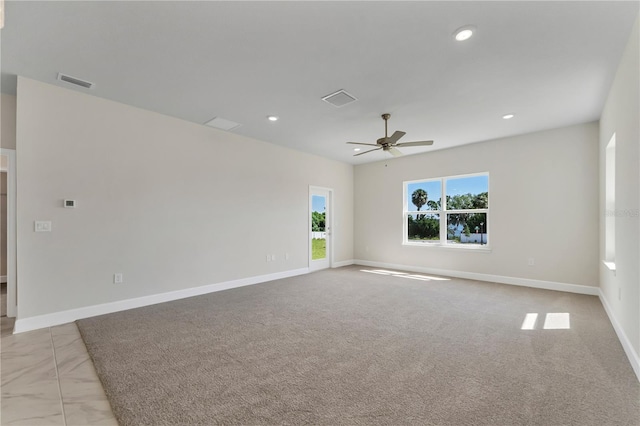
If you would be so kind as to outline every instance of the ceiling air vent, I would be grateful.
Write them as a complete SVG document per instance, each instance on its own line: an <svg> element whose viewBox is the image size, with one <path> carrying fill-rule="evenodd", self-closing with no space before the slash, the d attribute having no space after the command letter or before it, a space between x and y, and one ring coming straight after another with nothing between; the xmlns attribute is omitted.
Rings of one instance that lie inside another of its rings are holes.
<svg viewBox="0 0 640 426"><path fill-rule="evenodd" d="M58 80L75 85L85 88L91 89L94 87L94 83L83 80L67 75L60 73L58 75Z"/></svg>
<svg viewBox="0 0 640 426"><path fill-rule="evenodd" d="M344 90L340 90L336 92L323 97L322 100L338 108L348 104L357 100L354 96L348 93Z"/></svg>
<svg viewBox="0 0 640 426"><path fill-rule="evenodd" d="M227 131L230 131L240 126L240 124L220 117L214 117L213 119L203 124L208 126Z"/></svg>

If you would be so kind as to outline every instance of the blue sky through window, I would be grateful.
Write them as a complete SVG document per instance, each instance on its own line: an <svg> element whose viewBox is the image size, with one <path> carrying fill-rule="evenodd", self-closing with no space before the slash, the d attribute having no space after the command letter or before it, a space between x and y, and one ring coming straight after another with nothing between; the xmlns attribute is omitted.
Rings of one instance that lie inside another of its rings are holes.
<svg viewBox="0 0 640 426"><path fill-rule="evenodd" d="M471 193L471 194L476 195L484 192L488 192L488 176L484 175L476 176L448 179L446 181L446 191L447 195L452 196Z"/></svg>
<svg viewBox="0 0 640 426"><path fill-rule="evenodd" d="M407 185L407 211L414 211L418 208L412 203L411 197L414 191L418 189L424 189L427 193L427 201L431 200L437 202L441 197L441 183L439 179L434 181L425 181L421 182L411 183ZM426 205L421 208L421 211L427 210L430 208Z"/></svg>
<svg viewBox="0 0 640 426"><path fill-rule="evenodd" d="M326 208L326 199L324 196L312 195L312 211L315 211L321 213L325 212Z"/></svg>

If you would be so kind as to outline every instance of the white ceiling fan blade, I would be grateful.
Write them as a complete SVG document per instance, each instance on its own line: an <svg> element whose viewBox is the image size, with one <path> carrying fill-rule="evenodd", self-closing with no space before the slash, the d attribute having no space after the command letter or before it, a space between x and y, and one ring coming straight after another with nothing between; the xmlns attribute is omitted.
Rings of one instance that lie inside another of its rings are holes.
<svg viewBox="0 0 640 426"><path fill-rule="evenodd" d="M358 153L353 156L358 156L364 154L375 151L382 149L382 147L380 147L370 150Z"/></svg>
<svg viewBox="0 0 640 426"><path fill-rule="evenodd" d="M389 148L385 150L387 151L391 154L396 157L404 155L400 152L400 151L393 147L389 147Z"/></svg>
<svg viewBox="0 0 640 426"><path fill-rule="evenodd" d="M380 145L367 143L350 142L345 142L348 144L364 145L369 146L378 146Z"/></svg>
<svg viewBox="0 0 640 426"><path fill-rule="evenodd" d="M433 141L416 141L414 142L409 142L396 144L395 146L400 147L422 146L428 146L433 145Z"/></svg>
<svg viewBox="0 0 640 426"><path fill-rule="evenodd" d="M385 142L389 144L395 144L399 139L403 137L406 133L401 131L395 131L391 136L387 138Z"/></svg>

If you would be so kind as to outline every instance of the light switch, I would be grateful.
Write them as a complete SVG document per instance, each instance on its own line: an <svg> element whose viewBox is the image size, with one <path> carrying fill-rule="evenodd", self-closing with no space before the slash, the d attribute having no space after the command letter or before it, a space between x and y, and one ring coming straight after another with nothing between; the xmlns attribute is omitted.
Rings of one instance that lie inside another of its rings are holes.
<svg viewBox="0 0 640 426"><path fill-rule="evenodd" d="M51 232L52 228L52 222L50 221L35 221L35 232Z"/></svg>

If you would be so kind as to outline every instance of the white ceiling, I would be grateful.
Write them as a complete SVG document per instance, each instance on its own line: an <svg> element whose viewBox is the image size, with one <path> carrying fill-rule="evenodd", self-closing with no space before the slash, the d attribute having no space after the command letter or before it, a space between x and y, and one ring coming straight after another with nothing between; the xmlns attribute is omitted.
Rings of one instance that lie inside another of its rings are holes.
<svg viewBox="0 0 640 426"><path fill-rule="evenodd" d="M428 139L436 140L432 148L402 148L406 155L522 133L597 120L634 21L638 14L638 2L481 2L188 2L184 1L142 2L6 2L5 28L1 32L2 92L15 93L17 74L202 124L217 116L242 124L232 132L353 164L389 158L381 151L357 157L346 141L373 142L384 134L381 113L390 112L389 133L403 129L407 134L400 142ZM320 98L342 88L357 97L358 101L337 109ZM58 71L96 83L94 90L78 89L56 79ZM451 35L456 28L469 24L477 26L477 35L465 42L456 42ZM279 122L268 122L266 115L279 115ZM515 113L513 120L502 120L505 113Z"/></svg>

